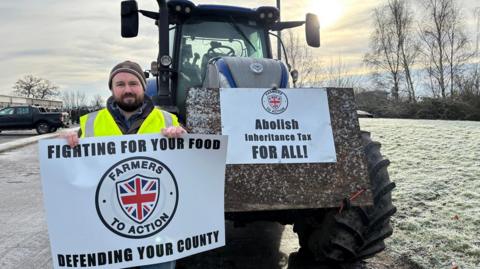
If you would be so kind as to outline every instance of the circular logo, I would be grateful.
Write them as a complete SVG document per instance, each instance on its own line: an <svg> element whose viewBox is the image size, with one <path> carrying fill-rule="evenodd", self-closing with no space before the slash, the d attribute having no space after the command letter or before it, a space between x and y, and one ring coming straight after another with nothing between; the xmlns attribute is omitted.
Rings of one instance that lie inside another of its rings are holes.
<svg viewBox="0 0 480 269"><path fill-rule="evenodd" d="M105 226L114 233L123 237L132 238L143 238L148 237L157 233L164 229L172 219L175 213L178 202L178 187L174 176L168 167L161 162L155 159L147 157L131 157L116 163L105 172L100 181L97 187L95 200L97 213L99 217Z"/></svg>
<svg viewBox="0 0 480 269"><path fill-rule="evenodd" d="M250 69L256 74L261 74L263 71L263 65L259 63L253 63L250 65Z"/></svg>
<svg viewBox="0 0 480 269"><path fill-rule="evenodd" d="M265 110L270 113L273 114L278 114L282 113L287 109L288 105L288 99L286 95L286 94L279 90L275 89L270 89L265 92L262 97L262 104Z"/></svg>

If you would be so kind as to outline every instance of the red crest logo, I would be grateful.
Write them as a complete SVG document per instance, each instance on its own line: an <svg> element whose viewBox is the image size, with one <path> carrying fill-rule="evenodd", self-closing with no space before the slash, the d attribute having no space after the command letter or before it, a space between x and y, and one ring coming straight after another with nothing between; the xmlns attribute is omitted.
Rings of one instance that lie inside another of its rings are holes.
<svg viewBox="0 0 480 269"><path fill-rule="evenodd" d="M140 224L147 220L154 210L159 199L160 187L158 178L152 178L137 174L137 175L122 181L116 183L117 197L122 209L127 216L134 221Z"/></svg>
<svg viewBox="0 0 480 269"><path fill-rule="evenodd" d="M274 88L268 90L263 94L262 99L262 103L263 107L268 113L275 114L280 114L287 110L288 104L288 99L286 94L280 90Z"/></svg>

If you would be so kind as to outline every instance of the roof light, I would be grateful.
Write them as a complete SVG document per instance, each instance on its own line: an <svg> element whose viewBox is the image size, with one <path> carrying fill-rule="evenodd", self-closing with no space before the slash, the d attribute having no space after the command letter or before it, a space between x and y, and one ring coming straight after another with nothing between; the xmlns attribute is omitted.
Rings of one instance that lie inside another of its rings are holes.
<svg viewBox="0 0 480 269"><path fill-rule="evenodd" d="M279 11L277 8L269 6L263 6L258 8L257 7L256 11L258 15L260 20L265 20L266 23L271 24L278 20L279 18Z"/></svg>
<svg viewBox="0 0 480 269"><path fill-rule="evenodd" d="M176 18L183 18L183 16L192 14L194 11L196 7L194 3L190 0L166 0L169 12L169 13L173 13L172 15Z"/></svg>

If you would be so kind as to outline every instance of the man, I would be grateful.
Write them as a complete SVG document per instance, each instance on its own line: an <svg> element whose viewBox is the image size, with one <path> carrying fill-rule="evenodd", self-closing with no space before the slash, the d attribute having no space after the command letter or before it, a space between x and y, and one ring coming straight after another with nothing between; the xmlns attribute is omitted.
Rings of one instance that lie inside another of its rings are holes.
<svg viewBox="0 0 480 269"><path fill-rule="evenodd" d="M79 138L117 135L161 133L168 137L179 137L186 132L179 124L176 116L160 109L154 106L151 99L144 94L146 86L146 78L140 66L136 63L129 61L125 61L115 66L111 71L109 79L109 85L112 95L107 101L107 107L101 110L90 113L80 118L80 128L79 133L71 132L62 134L62 137L66 138L70 146L73 147L79 144ZM165 263L143 266L139 267L142 269L171 269L175 268L175 261Z"/></svg>
<svg viewBox="0 0 480 269"><path fill-rule="evenodd" d="M115 66L110 73L109 81L109 85L112 95L107 101L107 107L101 110L90 113L80 118L80 129L78 134L73 132L63 134L62 137L66 138L70 146L75 147L79 142L79 138L98 136L105 136L131 134L142 134L161 133L168 137L179 137L186 131L179 124L176 116L160 109L154 106L151 99L144 94L146 86L146 78L140 66L136 63L129 61L125 61Z"/></svg>

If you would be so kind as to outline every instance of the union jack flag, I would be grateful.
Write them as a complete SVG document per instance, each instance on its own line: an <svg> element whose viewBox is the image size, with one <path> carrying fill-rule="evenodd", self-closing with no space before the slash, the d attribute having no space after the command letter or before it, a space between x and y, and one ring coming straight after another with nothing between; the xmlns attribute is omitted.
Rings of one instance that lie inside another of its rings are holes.
<svg viewBox="0 0 480 269"><path fill-rule="evenodd" d="M158 178L151 178L141 175L136 175L128 179L116 183L117 189L117 196L121 207L126 215L131 219L139 224L145 221L152 213L155 209L159 196L160 187Z"/></svg>
<svg viewBox="0 0 480 269"><path fill-rule="evenodd" d="M270 106L275 109L279 108L282 102L282 97L279 95L271 95L269 96L268 97L268 101Z"/></svg>

